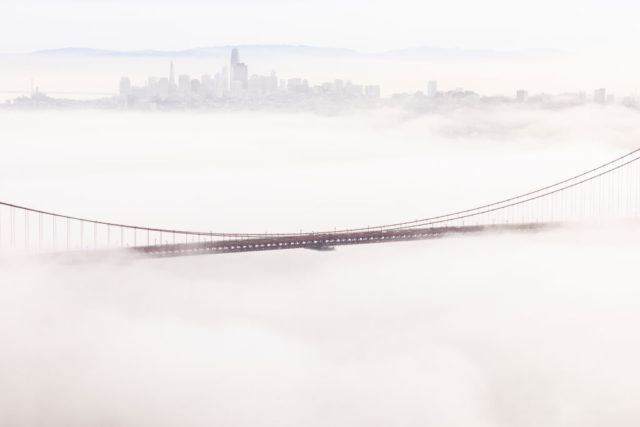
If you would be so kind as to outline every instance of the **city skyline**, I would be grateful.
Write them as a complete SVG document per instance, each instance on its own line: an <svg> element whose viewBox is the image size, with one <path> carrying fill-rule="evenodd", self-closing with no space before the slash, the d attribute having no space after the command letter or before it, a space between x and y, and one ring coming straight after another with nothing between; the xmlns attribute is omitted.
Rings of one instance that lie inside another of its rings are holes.
<svg viewBox="0 0 640 427"><path fill-rule="evenodd" d="M331 97L332 101L377 100L382 99L396 103L416 98L424 97L438 103L463 100L477 100L506 101L548 103L575 105L591 102L602 105L612 105L618 103L627 107L637 107L639 103L637 96L626 96L617 98L605 88L595 88L590 96L587 91L565 92L559 94L531 93L525 88L518 89L512 97L486 95L461 87L446 90L440 89L437 80L427 80L424 87L418 89L413 93L394 93L382 98L380 85L365 85L355 84L350 80L339 79L314 85L309 83L307 79L299 77L284 78L278 79L275 69L268 75L249 74L249 65L241 61L240 50L237 46L228 50L228 64L223 66L214 74L202 74L200 78L193 78L187 73L176 73L173 60L169 62L169 71L166 77L149 76L142 85L134 85L128 76L120 77L117 103L127 107L147 107L157 105L175 106L187 103L193 107L211 105L212 101L217 103L240 100L246 102L248 106L262 98L278 102L285 102L292 97L315 99L323 97ZM27 105L34 102L39 105L55 102L54 98L47 97L32 80L31 85L31 98L19 97L13 102L22 105ZM115 105L110 100L107 105Z"/></svg>
<svg viewBox="0 0 640 427"><path fill-rule="evenodd" d="M194 48L181 51L97 51L93 49L63 49L20 55L0 55L3 77L0 87L0 103L9 98L11 92L29 94L32 78L45 93L90 94L118 93L117 79L124 75L130 77L133 85L140 86L150 76L166 76L166 68L172 59L180 73L198 76L218 73L220 64L229 62L229 53L233 47L240 48L243 62L250 62L249 75L269 76L273 69L277 69L279 80L300 77L315 85L339 79L356 81L364 85L380 85L383 98L395 93L409 93L428 90L425 86L425 80L438 80L442 88L468 87L483 95L510 96L522 88L531 94L542 93L567 93L585 91L590 95L595 88L604 87L622 97L639 95L640 67L599 55L590 57L588 62L560 51L505 51L421 48L401 50L373 55L341 49L285 45L235 45L237 46Z"/></svg>
<svg viewBox="0 0 640 427"><path fill-rule="evenodd" d="M307 79L298 77L278 80L274 69L269 76L252 75L249 79L248 66L239 60L239 47L232 47L230 53L229 67L224 66L215 75L203 74L200 80L196 78L191 79L189 74L180 74L176 85L174 70L174 60L170 61L170 67L169 78L149 76L146 82L146 86L132 86L131 80L127 76L121 77L119 95L127 95L134 89L151 88L157 84L161 87L160 92L164 94L165 99L169 93L179 92L185 93L190 91L198 92L198 88L212 89L216 97L235 96L242 95L243 90L247 95L252 90L265 93L274 93L278 90L299 93L303 93L311 89L320 89L326 92L341 93L346 86L346 93L352 95L363 95L375 98L380 98L380 85L353 85L350 80L336 79L332 82L324 82L312 87L309 84ZM437 89L437 82L429 80L427 92L429 96L435 96ZM213 84L213 88L209 86Z"/></svg>
<svg viewBox="0 0 640 427"><path fill-rule="evenodd" d="M255 97L280 94L329 94L354 97L364 96L373 99L380 99L380 85L362 85L354 84L349 80L336 79L332 82L327 82L311 87L306 79L298 77L278 80L276 71L272 70L269 76L253 74L249 77L248 65L240 60L239 48L235 47L230 50L229 64L222 67L215 75L203 74L200 79L196 78L191 78L189 74L179 74L176 82L174 67L174 60L170 62L169 77L159 77L149 76L145 86L133 86L129 77L120 77L119 95L124 98L127 104L131 101L131 97L154 99L163 101L180 99L187 100L195 98L210 99Z"/></svg>

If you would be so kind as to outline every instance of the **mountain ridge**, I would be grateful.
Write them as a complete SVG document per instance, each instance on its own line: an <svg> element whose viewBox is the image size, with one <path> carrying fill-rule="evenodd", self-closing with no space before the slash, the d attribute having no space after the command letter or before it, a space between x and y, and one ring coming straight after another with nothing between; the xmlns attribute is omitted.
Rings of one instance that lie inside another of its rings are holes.
<svg viewBox="0 0 640 427"><path fill-rule="evenodd" d="M439 48L428 46L421 46L410 48L388 50L380 53L363 53L352 49L298 45L265 45L254 44L246 45L205 46L181 50L149 50L126 51L77 47L40 50L30 53L36 55L72 55L81 56L178 57L190 56L195 57L203 57L228 55L231 49L235 47L250 56L277 55L298 55L332 57L352 57L410 60L414 59L431 60L502 60L548 58L565 56L564 52L554 49L530 49L508 50L453 48Z"/></svg>

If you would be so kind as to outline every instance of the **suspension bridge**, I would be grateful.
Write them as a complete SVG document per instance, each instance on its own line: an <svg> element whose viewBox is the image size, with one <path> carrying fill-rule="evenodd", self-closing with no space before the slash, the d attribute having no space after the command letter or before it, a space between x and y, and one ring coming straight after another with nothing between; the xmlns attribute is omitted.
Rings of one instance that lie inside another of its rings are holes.
<svg viewBox="0 0 640 427"><path fill-rule="evenodd" d="M155 228L147 226L121 224L66 215L0 201L0 251L7 250L46 253L82 253L91 252L97 255L115 251L122 251L150 257L169 257L302 248L328 251L338 246L432 239L464 234L501 231L532 231L575 223L627 219L640 219L640 148L582 173L541 188L491 203L438 216L372 227L305 233L219 233L188 230Z"/></svg>

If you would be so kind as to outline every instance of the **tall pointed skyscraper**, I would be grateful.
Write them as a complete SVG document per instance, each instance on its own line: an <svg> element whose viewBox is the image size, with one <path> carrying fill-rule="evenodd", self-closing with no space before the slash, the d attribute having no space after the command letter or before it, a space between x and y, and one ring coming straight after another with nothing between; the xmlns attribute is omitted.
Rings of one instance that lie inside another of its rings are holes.
<svg viewBox="0 0 640 427"><path fill-rule="evenodd" d="M238 64L239 60L239 53L237 48L233 48L231 53L230 62L230 68L229 66L230 74L229 79L231 84L234 80L234 72L236 64Z"/></svg>
<svg viewBox="0 0 640 427"><path fill-rule="evenodd" d="M230 64L230 89L232 93L239 94L248 89L248 69L246 64L239 62L239 53L237 48L233 48L231 53Z"/></svg>

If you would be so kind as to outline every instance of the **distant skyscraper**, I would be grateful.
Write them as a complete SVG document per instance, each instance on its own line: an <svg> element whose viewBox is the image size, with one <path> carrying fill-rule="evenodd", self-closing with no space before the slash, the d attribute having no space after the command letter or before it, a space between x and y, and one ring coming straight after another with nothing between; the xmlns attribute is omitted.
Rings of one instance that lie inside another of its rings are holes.
<svg viewBox="0 0 640 427"><path fill-rule="evenodd" d="M225 96L229 89L229 73L227 67L223 67L220 73L217 73L215 78L216 96L221 97Z"/></svg>
<svg viewBox="0 0 640 427"><path fill-rule="evenodd" d="M154 97L158 95L157 90L158 92L158 80L155 76L150 76L148 79L147 83L146 94L149 96Z"/></svg>
<svg viewBox="0 0 640 427"><path fill-rule="evenodd" d="M236 81L245 91L248 86L248 67L243 63L238 63L233 66L233 75L232 84L236 84Z"/></svg>
<svg viewBox="0 0 640 427"><path fill-rule="evenodd" d="M269 80L268 86L268 90L270 93L274 93L277 91L278 87L278 79L275 70L272 70Z"/></svg>
<svg viewBox="0 0 640 427"><path fill-rule="evenodd" d="M601 88L594 91L594 102L597 103L604 105L606 102L606 90L605 88Z"/></svg>
<svg viewBox="0 0 640 427"><path fill-rule="evenodd" d="M230 66L229 70L230 76L229 75L230 84L232 84L234 80L234 72L235 66L239 61L239 53L237 48L233 48L231 53L230 60Z"/></svg>
<svg viewBox="0 0 640 427"><path fill-rule="evenodd" d="M169 82L167 77L164 77L159 79L157 87L157 95L163 100L167 98L169 93Z"/></svg>
<svg viewBox="0 0 640 427"><path fill-rule="evenodd" d="M171 61L170 66L169 86L169 93L174 92L177 88L175 78L173 63L173 61Z"/></svg>
<svg viewBox="0 0 640 427"><path fill-rule="evenodd" d="M178 87L179 90L183 95L188 94L191 90L191 80L189 76L184 74L179 76L179 80Z"/></svg>
<svg viewBox="0 0 640 427"><path fill-rule="evenodd" d="M428 82L428 89L427 93L429 97L433 97L436 96L437 92L437 81L433 80L432 80Z"/></svg>
<svg viewBox="0 0 640 427"><path fill-rule="evenodd" d="M232 90L247 90L248 88L248 68L246 64L239 62L239 53L237 47L232 50L230 61L230 86Z"/></svg>
<svg viewBox="0 0 640 427"><path fill-rule="evenodd" d="M231 58L230 62L231 66L235 65L236 64L239 62L239 53L237 48L233 48L231 54Z"/></svg>
<svg viewBox="0 0 640 427"><path fill-rule="evenodd" d="M129 78L127 77L123 77L120 79L119 90L120 95L126 96L130 94L131 90L131 83Z"/></svg>

